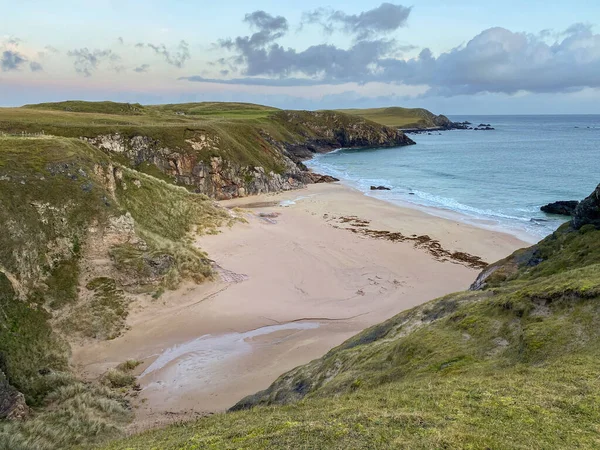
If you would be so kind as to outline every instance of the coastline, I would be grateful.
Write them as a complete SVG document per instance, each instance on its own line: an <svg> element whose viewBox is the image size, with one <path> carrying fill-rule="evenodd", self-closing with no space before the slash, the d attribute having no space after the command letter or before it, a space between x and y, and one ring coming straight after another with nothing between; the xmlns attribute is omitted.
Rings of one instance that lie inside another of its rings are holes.
<svg viewBox="0 0 600 450"><path fill-rule="evenodd" d="M439 206L433 206L398 198L390 199L385 197L386 191L381 191L377 190L367 191L362 189L358 186L359 181L345 178L338 173L330 173L322 167L318 165L317 159L323 155L317 155L313 158L305 162L310 170L325 175L334 176L338 178L340 183L364 196L388 203L401 208L414 209L434 217L454 221L458 221L468 225L473 226L491 231L508 234L528 244L535 244L545 237L528 231L525 227L510 226L492 218L487 218L472 216L462 212ZM336 149L333 153L347 149Z"/></svg>
<svg viewBox="0 0 600 450"><path fill-rule="evenodd" d="M225 410L245 396L267 387L282 373L318 357L357 333L402 311L449 293L468 288L480 270L463 261L446 258L446 254L463 253L493 262L528 244L510 235L434 216L414 208L405 208L361 193L342 184L313 184L304 189L221 201L222 205L240 212L248 223L237 223L219 234L199 237L196 244L215 260L217 279L201 285L187 284L155 300L145 294L136 297L127 321L128 331L118 338L74 347L72 362L81 375L94 380L107 370L128 359L144 361L137 372L142 390L133 399L137 415L130 431L138 431L182 419ZM401 234L406 240L381 239L360 233L365 229ZM426 235L448 253L441 255L415 240Z"/></svg>

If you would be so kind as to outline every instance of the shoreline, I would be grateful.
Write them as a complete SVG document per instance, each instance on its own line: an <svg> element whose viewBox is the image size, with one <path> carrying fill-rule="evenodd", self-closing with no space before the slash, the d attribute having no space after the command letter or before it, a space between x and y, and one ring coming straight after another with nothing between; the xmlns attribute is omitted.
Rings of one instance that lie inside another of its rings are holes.
<svg viewBox="0 0 600 450"><path fill-rule="evenodd" d="M127 320L128 330L115 340L74 345L72 364L86 379L96 379L107 370L128 359L144 361L136 372L142 390L133 399L137 418L129 431L135 432L183 419L226 410L245 396L266 388L284 372L317 358L367 327L380 323L400 312L449 293L467 289L480 271L464 260L447 257L456 253L479 257L488 262L495 261L528 244L507 234L486 230L456 221L439 218L413 208L404 208L363 194L343 184L311 184L305 189L221 201L223 206L240 211L248 223L238 223L216 235L199 236L196 244L215 261L217 279L198 285L187 283L155 300L147 295L136 295ZM383 237L364 234L363 230L385 233Z"/></svg>
<svg viewBox="0 0 600 450"><path fill-rule="evenodd" d="M341 177L339 174L323 173L325 175L333 176L339 178L339 183L367 197L379 200L396 206L400 208L415 209L434 217L449 220L457 220L467 225L473 226L491 231L508 234L520 240L529 244L535 244L546 237L529 232L525 229L504 225L498 220L471 216L462 212L447 208L422 204L402 199L387 199L379 195L382 191L369 191L363 190L356 186L357 181ZM321 167L312 167L310 162L322 155L317 155L310 160L307 160L310 171L315 171L321 174L323 171ZM346 149L338 149L329 153L334 153Z"/></svg>

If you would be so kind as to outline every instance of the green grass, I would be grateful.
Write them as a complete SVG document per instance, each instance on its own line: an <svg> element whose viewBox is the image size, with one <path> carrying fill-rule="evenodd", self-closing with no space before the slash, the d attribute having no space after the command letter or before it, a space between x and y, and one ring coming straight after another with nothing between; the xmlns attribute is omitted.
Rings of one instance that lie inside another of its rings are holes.
<svg viewBox="0 0 600 450"><path fill-rule="evenodd" d="M89 299L81 301L67 312L61 313L62 317L59 322L60 329L67 335L79 334L84 337L103 340L113 339L119 336L125 326L125 321L128 314L128 306L129 300L122 289L118 287L115 280L107 277L100 277L92 280L87 284L86 288L90 293Z"/></svg>
<svg viewBox="0 0 600 450"><path fill-rule="evenodd" d="M32 416L24 423L0 423L0 449L61 449L80 444L84 446L119 436L132 415L120 394L136 380L129 372L133 362L114 370L104 378L117 392L92 383L82 383L69 374L69 347L65 338L112 339L122 332L128 312L128 289L134 291L148 283L150 291L175 288L182 279L204 280L212 274L207 256L193 245L191 233L216 233L216 227L231 221L231 216L208 198L123 166L109 155L78 139L53 136L22 137L0 136L0 222L3 231L0 235L0 369L11 385L24 394L27 403L33 410ZM122 229L138 260L118 257L122 244L102 244L115 219L126 217L128 212L133 219L133 230ZM106 261L114 254L113 267L101 267L101 273L95 273L90 253ZM154 265L161 257L173 262L162 271Z"/></svg>
<svg viewBox="0 0 600 450"><path fill-rule="evenodd" d="M387 108L353 109L343 109L338 111L343 113L362 117L385 126L407 128L428 128L437 126L434 120L435 115L425 109L419 108L385 107Z"/></svg>
<svg viewBox="0 0 600 450"><path fill-rule="evenodd" d="M3 226L3 232L0 236L0 259L3 271L10 273L21 284L24 291L31 292L51 308L58 308L77 299L76 284L81 245L91 220L105 221L109 214L114 214L114 208L107 207L103 199L108 195L106 190L94 176L94 165L107 163L106 156L83 142L70 139L48 137L40 138L12 138L0 137L0 222ZM39 280L44 280L44 286L40 285Z"/></svg>
<svg viewBox="0 0 600 450"><path fill-rule="evenodd" d="M105 387L81 383L66 374L47 374L48 383L54 385L54 390L46 397L47 407L28 420L20 422L0 423L0 450L51 450L71 448L75 445L88 448L95 444L123 435L123 427L132 419L132 412L120 393Z"/></svg>
<svg viewBox="0 0 600 450"><path fill-rule="evenodd" d="M452 294L400 314L355 336L319 359L284 374L268 389L242 400L238 405L241 410L147 432L103 447L107 449L157 449L366 448L458 448L528 449L533 448L597 448L600 444L600 371L597 364L600 353L600 269L599 253L600 231L589 227L576 231L564 228L532 248L515 254L510 276L485 290ZM531 254L540 259L534 267L530 261Z"/></svg>
<svg viewBox="0 0 600 450"><path fill-rule="evenodd" d="M73 101L63 101L65 102L45 103L30 105L26 105L22 108L41 110L47 110L71 112L90 113L112 114L131 115L142 115L145 109L141 104L119 103L107 101L97 102Z"/></svg>
<svg viewBox="0 0 600 450"><path fill-rule="evenodd" d="M117 134L127 141L137 136L143 136L151 140L156 151L165 147L194 157L196 161L210 162L212 157L220 157L235 168L250 170L260 165L267 172L283 173L286 169L280 148L282 144L301 144L310 138L330 139L332 130L337 133L336 126L358 124L365 126L365 119L340 113L328 112L313 113L298 111L283 111L265 106L241 103L217 103L213 102L146 106L106 102L62 102L57 103L34 105L18 108L0 108L0 132L9 134L32 133L78 138L83 137L92 139L97 137ZM199 142L203 137L213 144L198 151L190 142ZM140 162L132 157L119 161L137 169ZM146 164L141 170L156 176L156 171ZM298 116L301 120L290 121L290 113ZM380 130L382 126L372 123L370 127Z"/></svg>

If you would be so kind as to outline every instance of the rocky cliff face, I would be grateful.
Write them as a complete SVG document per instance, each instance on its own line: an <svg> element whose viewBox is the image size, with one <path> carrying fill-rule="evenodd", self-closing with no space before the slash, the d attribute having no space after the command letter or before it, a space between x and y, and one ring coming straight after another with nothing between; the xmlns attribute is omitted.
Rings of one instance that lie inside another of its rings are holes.
<svg viewBox="0 0 600 450"><path fill-rule="evenodd" d="M85 139L90 143L107 152L124 156L136 167L146 163L152 164L164 174L174 179L178 184L193 187L195 191L217 199L226 199L262 193L294 189L304 186L306 179L300 168L284 155L280 156L285 168L284 173L268 172L262 167L241 166L220 156L203 157L202 151L216 148L217 142L205 135L200 135L196 140L188 140L193 152L165 147L159 141L143 136L126 137L116 133Z"/></svg>
<svg viewBox="0 0 600 450"><path fill-rule="evenodd" d="M592 231L600 230L600 185L598 185L593 193L579 203L572 214L573 218L570 222L564 224L556 231L532 247L518 251L508 257L489 266L481 272L470 288L472 290L478 290L493 286L508 279L514 278L519 271L531 274L553 270L566 267L573 268L593 262L600 263L600 254L597 237ZM556 267L548 268L548 261L553 258L557 259L556 254L561 254L562 258ZM571 253L564 250L567 245L571 245Z"/></svg>
<svg viewBox="0 0 600 450"><path fill-rule="evenodd" d="M275 119L284 124L287 128L298 131L302 138L296 142L287 142L281 143L286 153L293 159L309 159L316 153L326 153L341 148L397 147L416 144L401 131L395 128L382 126L366 120L329 111L316 112L300 111L282 111L275 114Z"/></svg>
<svg viewBox="0 0 600 450"><path fill-rule="evenodd" d="M576 229L579 229L585 225L591 224L600 230L600 185L598 185L593 193L578 204L573 214L572 226Z"/></svg>
<svg viewBox="0 0 600 450"><path fill-rule="evenodd" d="M275 138L265 130L260 131L261 144L273 153L276 164L281 170L268 170L261 166L251 166L240 164L233 159L221 156L225 144L219 136L199 133L185 141L188 148L171 148L164 145L158 140L142 135L128 137L118 133L97 136L83 139L106 152L123 156L136 168L148 163L179 184L192 187L194 191L218 199L227 199L269 192L276 192L300 188L321 178L309 173L301 161L311 158L314 153L324 153L344 147L393 147L414 144L403 132L367 121L331 112L282 111L274 115L273 119L290 137L285 139Z"/></svg>

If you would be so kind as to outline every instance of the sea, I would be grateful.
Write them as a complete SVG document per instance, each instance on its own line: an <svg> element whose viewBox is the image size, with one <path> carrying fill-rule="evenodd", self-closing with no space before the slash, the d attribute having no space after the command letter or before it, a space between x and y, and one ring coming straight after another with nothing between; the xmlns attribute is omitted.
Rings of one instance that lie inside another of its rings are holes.
<svg viewBox="0 0 600 450"><path fill-rule="evenodd" d="M490 124L495 130L484 131L466 130L452 130L410 135L417 145L393 148L355 149L342 149L318 156L305 163L316 172L336 176L344 183L374 197L396 204L421 208L434 215L451 218L484 227L502 230L532 242L536 241L551 233L568 218L546 214L539 210L542 205L559 200L580 200L589 195L600 182L600 115L548 115L474 116L450 116L451 120L457 122L470 121L473 125ZM371 191L371 185L389 187L390 191Z"/></svg>

